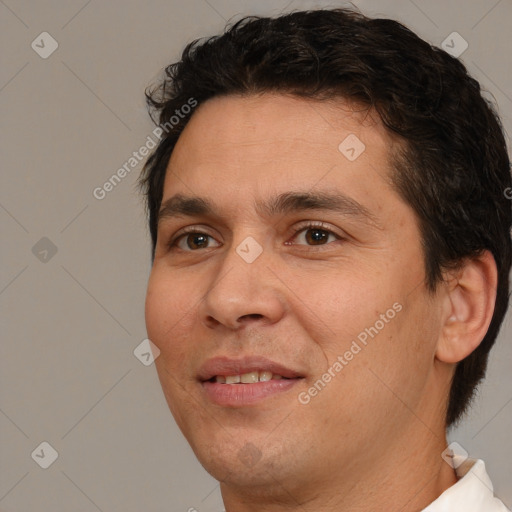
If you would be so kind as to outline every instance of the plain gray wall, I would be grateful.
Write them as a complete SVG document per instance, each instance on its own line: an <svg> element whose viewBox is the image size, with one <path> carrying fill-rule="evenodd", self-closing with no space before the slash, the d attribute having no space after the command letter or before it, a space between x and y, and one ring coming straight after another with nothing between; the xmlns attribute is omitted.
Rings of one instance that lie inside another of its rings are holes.
<svg viewBox="0 0 512 512"><path fill-rule="evenodd" d="M113 511L222 511L218 485L200 466L175 425L161 391L154 366L144 366L132 353L146 336L143 312L145 289L150 267L149 242L142 203L134 187L141 163L101 201L92 196L94 188L102 185L145 142L153 127L145 111L143 91L164 66L175 60L186 43L197 37L219 33L227 20L246 14L276 14L285 9L342 6L344 2L192 0L188 1L49 1L7 0L0 2L0 34L3 54L0 81L2 176L0 219L2 227L2 271L0 279L0 299L3 317L0 388L0 430L2 449L0 472L0 509L5 512ZM461 58L497 101L507 132L511 134L512 100L511 48L512 1L508 0L406 0L363 0L354 2L364 13L399 19L436 46L455 30L470 44ZM509 507L512 503L512 446L510 438L512 419L512 328L510 313L490 360L487 379L465 424L451 434L473 457L484 458L497 493ZM42 469L30 455L46 440L58 453L58 459L47 469ZM58 43L57 51L43 59L54 43L41 32L48 32Z"/></svg>

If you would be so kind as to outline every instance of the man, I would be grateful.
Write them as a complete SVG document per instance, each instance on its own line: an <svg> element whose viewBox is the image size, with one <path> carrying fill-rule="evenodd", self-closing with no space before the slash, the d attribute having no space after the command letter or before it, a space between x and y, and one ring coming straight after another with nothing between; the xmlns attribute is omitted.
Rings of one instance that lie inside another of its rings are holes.
<svg viewBox="0 0 512 512"><path fill-rule="evenodd" d="M168 67L164 81L146 94L163 138L146 164L140 183L146 195L153 246L153 264L147 292L146 317L148 336L161 352L156 362L160 382L173 416L203 466L218 480L227 512L300 510L309 511L505 511L505 505L494 496L483 462L449 456L445 431L462 417L481 378L508 304L508 276L511 264L511 205L504 193L511 185L508 156L499 121L460 61L424 42L399 23L340 9L297 12L274 19L251 17L238 22L223 35L186 46L181 61Z"/></svg>

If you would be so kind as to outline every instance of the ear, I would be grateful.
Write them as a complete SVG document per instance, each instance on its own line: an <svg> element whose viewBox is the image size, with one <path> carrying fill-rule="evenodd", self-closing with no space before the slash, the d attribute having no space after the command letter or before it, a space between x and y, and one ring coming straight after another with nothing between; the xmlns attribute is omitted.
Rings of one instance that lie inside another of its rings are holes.
<svg viewBox="0 0 512 512"><path fill-rule="evenodd" d="M494 311L497 286L497 269L495 261L490 251L485 251L482 255L467 260L462 267L448 277L445 283L445 295L443 305L443 324L435 355L438 360L448 363L456 363L462 360L474 351L479 345L487 333Z"/></svg>

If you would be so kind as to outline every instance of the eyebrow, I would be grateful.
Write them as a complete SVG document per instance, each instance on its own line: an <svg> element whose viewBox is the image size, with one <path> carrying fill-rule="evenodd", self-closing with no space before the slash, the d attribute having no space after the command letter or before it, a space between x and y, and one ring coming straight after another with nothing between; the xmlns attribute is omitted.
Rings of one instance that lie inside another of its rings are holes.
<svg viewBox="0 0 512 512"><path fill-rule="evenodd" d="M262 202L260 201L255 204L256 210L260 215L270 217L282 214L311 210L330 211L361 220L377 228L382 229L373 213L368 210L367 208L345 194L337 192L285 192ZM215 216L220 217L217 207L207 198L195 196L186 196L182 194L176 194L163 202L159 211L157 223L159 224L164 220L176 217L193 216Z"/></svg>

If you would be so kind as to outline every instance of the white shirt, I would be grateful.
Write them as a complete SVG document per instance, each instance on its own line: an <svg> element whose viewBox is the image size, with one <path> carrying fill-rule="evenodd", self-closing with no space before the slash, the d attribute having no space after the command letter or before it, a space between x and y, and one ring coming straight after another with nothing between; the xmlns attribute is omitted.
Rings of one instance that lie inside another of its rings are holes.
<svg viewBox="0 0 512 512"><path fill-rule="evenodd" d="M455 469L459 481L445 491L433 502L421 512L511 512L498 498L494 497L493 488L491 481L485 469L484 460L468 459Z"/></svg>

